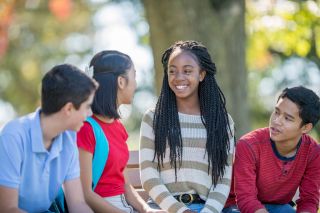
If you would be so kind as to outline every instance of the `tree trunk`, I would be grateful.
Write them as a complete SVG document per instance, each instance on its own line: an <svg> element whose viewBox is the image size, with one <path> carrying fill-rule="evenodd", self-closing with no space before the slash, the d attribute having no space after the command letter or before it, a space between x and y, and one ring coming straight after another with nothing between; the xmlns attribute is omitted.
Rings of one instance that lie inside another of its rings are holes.
<svg viewBox="0 0 320 213"><path fill-rule="evenodd" d="M247 77L245 61L245 26L244 22L245 4L244 0L225 0L221 3L217 3L213 0L203 0L199 1L191 0L143 0L147 19L150 27L150 42L153 50L155 65L155 82L158 93L162 83L163 70L161 63L161 55L170 45L179 40L197 40L204 44L208 49L217 67L217 75L218 83L226 97L228 110L236 124L236 136L238 137L249 131L250 125L247 91Z"/></svg>

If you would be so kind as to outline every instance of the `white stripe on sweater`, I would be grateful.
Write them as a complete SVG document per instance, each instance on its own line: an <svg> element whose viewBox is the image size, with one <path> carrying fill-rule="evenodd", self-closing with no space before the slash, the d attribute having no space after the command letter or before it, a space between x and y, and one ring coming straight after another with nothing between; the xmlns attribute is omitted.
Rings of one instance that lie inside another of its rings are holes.
<svg viewBox="0 0 320 213"><path fill-rule="evenodd" d="M183 159L181 160L186 161L197 162L206 164L208 163L207 154L205 158L204 159L204 155L205 149L192 147L184 147L183 154ZM152 161L154 156L154 150L146 148L144 148L140 150L141 154L141 163L143 163L145 161ZM166 163L166 162L170 162L169 155L169 148L167 148L166 151L166 155L163 162Z"/></svg>

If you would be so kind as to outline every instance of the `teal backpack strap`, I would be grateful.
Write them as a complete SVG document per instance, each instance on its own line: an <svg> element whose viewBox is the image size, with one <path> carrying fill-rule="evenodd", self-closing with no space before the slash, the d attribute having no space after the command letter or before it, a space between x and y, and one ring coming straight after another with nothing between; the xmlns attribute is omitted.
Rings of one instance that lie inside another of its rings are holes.
<svg viewBox="0 0 320 213"><path fill-rule="evenodd" d="M109 146L108 141L102 129L98 123L91 117L89 117L85 120L91 125L95 138L96 144L93 158L92 167L92 182L93 180L92 186L93 190L94 190L102 174L107 161L109 150ZM56 213L67 213L68 209L66 205L65 204L64 192L62 188L62 186L59 190L58 195L55 200L50 207L49 210Z"/></svg>
<svg viewBox="0 0 320 213"><path fill-rule="evenodd" d="M109 146L108 141L102 129L98 123L91 117L88 117L86 120L92 127L94 134L96 143L93 157L92 168L92 178L93 184L92 186L93 190L94 190L102 174L106 164L108 157L109 150Z"/></svg>

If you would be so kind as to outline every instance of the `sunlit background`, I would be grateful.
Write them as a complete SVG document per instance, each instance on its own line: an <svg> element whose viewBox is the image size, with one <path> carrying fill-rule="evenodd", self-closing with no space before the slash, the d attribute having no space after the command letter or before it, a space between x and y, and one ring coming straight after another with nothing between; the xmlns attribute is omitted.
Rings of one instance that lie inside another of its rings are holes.
<svg viewBox="0 0 320 213"><path fill-rule="evenodd" d="M50 0L46 1L36 0L4 0L0 5L0 126L13 118L33 111L40 104L40 81L44 73L54 65L67 62L75 65L84 70L92 56L99 51L107 49L119 50L131 56L136 67L138 87L132 106L125 106L121 108L122 119L129 132L129 139L130 149L137 149L140 123L142 115L146 109L154 105L157 99L158 90L155 85L156 79L153 53L158 51L150 40L150 17L146 16L144 1L134 0L78 0ZM239 42L245 42L245 59L247 74L247 91L250 119L250 129L266 126L279 91L286 87L304 85L319 94L320 80L319 70L320 62L320 1L254 0L246 0L245 5L245 25L246 39L239 38ZM319 127L312 134L318 139ZM234 63L230 57L229 63Z"/></svg>

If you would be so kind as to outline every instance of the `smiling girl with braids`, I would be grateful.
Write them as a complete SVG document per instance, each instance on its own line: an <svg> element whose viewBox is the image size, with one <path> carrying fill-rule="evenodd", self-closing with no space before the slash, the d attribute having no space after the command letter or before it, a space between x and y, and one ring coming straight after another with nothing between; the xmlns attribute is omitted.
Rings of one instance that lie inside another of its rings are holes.
<svg viewBox="0 0 320 213"><path fill-rule="evenodd" d="M233 155L234 149L234 124L226 109L224 96L216 82L215 76L216 72L215 64L213 63L206 47L195 41L179 41L165 51L162 57L162 62L164 69L164 75L162 89L156 107L146 112L141 125L140 152L140 158L141 178L144 189L148 192L153 201L150 205L157 204L162 208L174 213L189 212L221 212L230 191Z"/></svg>

